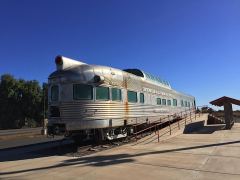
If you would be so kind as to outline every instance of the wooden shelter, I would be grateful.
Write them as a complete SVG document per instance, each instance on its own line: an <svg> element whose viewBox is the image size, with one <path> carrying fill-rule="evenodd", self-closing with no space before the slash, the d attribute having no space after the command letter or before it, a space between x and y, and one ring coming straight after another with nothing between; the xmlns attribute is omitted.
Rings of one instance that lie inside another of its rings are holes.
<svg viewBox="0 0 240 180"><path fill-rule="evenodd" d="M224 106L224 112L226 127L226 129L231 129L232 125L234 124L233 117L233 113L232 104L239 105L240 107L240 100L235 99L228 97L224 96L220 98L212 101L211 100L210 104L221 107L222 106Z"/></svg>

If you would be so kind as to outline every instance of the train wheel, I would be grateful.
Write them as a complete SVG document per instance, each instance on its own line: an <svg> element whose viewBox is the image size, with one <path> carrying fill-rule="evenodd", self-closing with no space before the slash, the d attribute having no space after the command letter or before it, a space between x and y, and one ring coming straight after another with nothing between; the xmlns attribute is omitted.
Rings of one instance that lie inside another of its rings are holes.
<svg viewBox="0 0 240 180"><path fill-rule="evenodd" d="M97 143L102 143L103 139L104 141L103 130L101 129L96 129L94 133L94 141Z"/></svg>

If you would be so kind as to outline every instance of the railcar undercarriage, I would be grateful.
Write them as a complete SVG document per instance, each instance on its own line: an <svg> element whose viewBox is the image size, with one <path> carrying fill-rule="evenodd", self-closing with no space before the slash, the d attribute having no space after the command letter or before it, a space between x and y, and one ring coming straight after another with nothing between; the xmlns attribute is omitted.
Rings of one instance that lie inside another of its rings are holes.
<svg viewBox="0 0 240 180"><path fill-rule="evenodd" d="M50 136L61 135L59 136L63 135L66 137L70 137L75 141L79 143L80 142L86 141L89 140L99 141L108 140L113 140L126 137L132 133L133 133L133 129L132 126L114 127L110 128L98 129L90 129L74 131L66 131L65 124L54 124L50 126L48 126L48 135Z"/></svg>

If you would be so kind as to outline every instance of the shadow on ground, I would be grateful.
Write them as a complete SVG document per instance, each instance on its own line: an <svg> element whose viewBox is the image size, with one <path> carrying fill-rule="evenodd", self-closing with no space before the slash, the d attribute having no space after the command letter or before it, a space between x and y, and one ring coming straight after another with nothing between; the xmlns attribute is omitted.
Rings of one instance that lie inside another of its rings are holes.
<svg viewBox="0 0 240 180"><path fill-rule="evenodd" d="M225 128L225 124L217 124L204 126L204 121L200 121L198 122L193 122L190 124L186 125L183 133L186 134L211 134L215 132L216 131L224 130Z"/></svg>
<svg viewBox="0 0 240 180"><path fill-rule="evenodd" d="M54 147L47 147L43 148L47 143L42 143L31 145L23 146L12 148L1 149L0 152L0 162L11 161L21 160L38 158L51 156L58 155L67 155L65 154L76 152L78 148L78 146L70 142L69 144L62 144L62 141L58 141L54 142L51 143L54 143ZM52 144L48 143L49 144L51 145Z"/></svg>
<svg viewBox="0 0 240 180"><path fill-rule="evenodd" d="M6 170L5 172L3 171L0 172L0 175L10 175L14 174L30 172L43 170L47 170L55 168L80 165L78 166L92 166L96 167L103 166L108 166L117 164L128 163L132 163L135 161L134 157L144 156L149 155L157 155L165 153L176 152L184 151L189 150L195 149L221 146L240 143L240 141L229 141L231 142L218 143L202 145L186 147L171 149L158 151L146 152L135 154L125 154L105 155L89 156L77 158L71 158L67 160L63 161L56 165L54 165L43 167L33 168L14 171L10 171ZM43 156L39 154L38 158L44 157Z"/></svg>

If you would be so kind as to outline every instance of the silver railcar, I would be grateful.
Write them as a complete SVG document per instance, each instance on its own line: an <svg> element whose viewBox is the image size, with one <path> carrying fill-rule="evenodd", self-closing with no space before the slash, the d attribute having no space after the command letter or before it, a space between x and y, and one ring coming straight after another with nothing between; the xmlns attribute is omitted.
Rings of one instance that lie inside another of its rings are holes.
<svg viewBox="0 0 240 180"><path fill-rule="evenodd" d="M49 114L48 133L52 135L68 135L72 136L77 135L81 138L87 137L92 135L102 139L112 139L127 136L128 130L131 130L132 125L138 123L150 122L166 116L171 115L184 110L195 107L195 98L191 96L173 90L168 82L138 69L131 69L121 70L110 67L94 65L90 65L61 56L57 56L55 60L57 70L50 74L48 81L49 83Z"/></svg>

